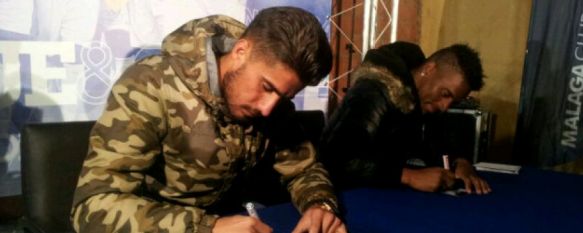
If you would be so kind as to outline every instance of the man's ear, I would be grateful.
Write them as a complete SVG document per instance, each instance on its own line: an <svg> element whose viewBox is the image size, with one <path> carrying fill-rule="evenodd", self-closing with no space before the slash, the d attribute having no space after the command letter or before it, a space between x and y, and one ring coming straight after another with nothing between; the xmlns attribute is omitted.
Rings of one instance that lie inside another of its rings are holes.
<svg viewBox="0 0 583 233"><path fill-rule="evenodd" d="M244 39L239 39L234 45L232 49L230 54L235 61L239 64L243 64L249 57L251 53L252 44L250 40Z"/></svg>

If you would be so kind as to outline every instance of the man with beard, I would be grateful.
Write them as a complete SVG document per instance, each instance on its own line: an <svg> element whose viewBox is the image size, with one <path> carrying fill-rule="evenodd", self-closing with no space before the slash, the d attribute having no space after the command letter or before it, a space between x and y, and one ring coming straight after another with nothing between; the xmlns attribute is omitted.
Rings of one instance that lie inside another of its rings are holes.
<svg viewBox="0 0 583 233"><path fill-rule="evenodd" d="M276 7L262 10L245 30L243 24L225 16L212 16L188 22L167 36L162 45L162 55L145 58L128 68L113 87L106 108L92 130L89 151L82 169L75 194L72 213L73 227L80 232L234 232L272 232L271 228L256 217L241 215L222 215L219 206L234 180L252 168L266 156L267 147L276 149L274 169L281 173L281 180L286 182L293 203L303 215L294 232L346 232L344 225L336 215L337 203L327 173L315 159L315 148L296 131L295 123L286 120L293 111L290 107L290 99L307 85L317 84L331 70L331 51L325 34L316 18L305 10L289 7ZM285 122L290 130L271 130Z"/></svg>
<svg viewBox="0 0 583 233"><path fill-rule="evenodd" d="M321 160L330 173L334 183L345 188L359 186L394 187L402 184L417 190L431 192L452 188L457 178L464 182L466 192L470 193L485 194L491 191L487 182L478 177L469 161L461 155L454 155L452 171L435 162L426 168L417 169L405 165L410 158L422 157L427 161L442 161L424 147L423 136L423 118L434 113L445 112L453 102L464 100L472 90L480 90L483 85L483 71L478 53L466 45L458 44L439 50L426 59L420 48L415 44L404 42L395 42L367 52L363 62L352 75L353 83L344 98L339 108L333 113L323 133L320 151Z"/></svg>

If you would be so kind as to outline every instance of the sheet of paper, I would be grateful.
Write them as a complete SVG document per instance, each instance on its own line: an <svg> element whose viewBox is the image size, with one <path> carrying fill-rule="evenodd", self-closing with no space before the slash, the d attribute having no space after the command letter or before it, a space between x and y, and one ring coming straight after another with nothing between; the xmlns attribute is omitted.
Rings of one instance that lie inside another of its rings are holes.
<svg viewBox="0 0 583 233"><path fill-rule="evenodd" d="M483 171L494 172L512 174L519 174L521 167L522 166L504 164L496 163L482 162L481 162L474 164L474 166L478 171Z"/></svg>
<svg viewBox="0 0 583 233"><path fill-rule="evenodd" d="M443 194L456 197L460 196L465 195L467 194L466 190L462 188L458 189L448 190L442 192L442 194Z"/></svg>

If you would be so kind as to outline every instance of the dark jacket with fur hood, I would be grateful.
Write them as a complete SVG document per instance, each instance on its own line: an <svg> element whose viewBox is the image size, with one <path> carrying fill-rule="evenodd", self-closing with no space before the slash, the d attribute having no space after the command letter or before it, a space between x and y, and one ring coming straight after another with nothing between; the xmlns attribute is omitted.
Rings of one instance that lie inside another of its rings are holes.
<svg viewBox="0 0 583 233"><path fill-rule="evenodd" d="M398 42L368 51L362 64L352 75L354 81L344 98L340 106L332 115L322 135L320 155L322 161L328 169L336 185L342 187L365 186L393 186L399 184L402 171L407 159L415 154L415 150L421 147L422 135L422 116L417 93L411 73L413 69L419 66L424 62L425 58L419 47L413 44L404 42Z"/></svg>

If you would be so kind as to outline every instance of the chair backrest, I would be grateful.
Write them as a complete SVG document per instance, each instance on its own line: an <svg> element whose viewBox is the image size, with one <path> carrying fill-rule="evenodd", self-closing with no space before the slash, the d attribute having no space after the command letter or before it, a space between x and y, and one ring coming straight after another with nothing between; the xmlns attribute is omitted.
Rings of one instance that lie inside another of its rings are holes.
<svg viewBox="0 0 583 233"><path fill-rule="evenodd" d="M264 159L258 162L254 169L250 171L247 178L239 187L237 187L236 183L232 189L240 188L242 189L241 193L234 192L238 195L260 203L266 205L271 205L278 204L290 201L290 196L286 186L281 183L280 175L273 168L273 164L275 160L274 156L266 156ZM303 110L301 111L296 111L294 117L299 123L305 136L316 146L318 146L320 137L325 124L325 113L319 110ZM265 153L274 153L274 151L269 151Z"/></svg>
<svg viewBox="0 0 583 233"><path fill-rule="evenodd" d="M326 122L326 118L324 112L320 110L305 110L301 111L297 111L296 116L303 128L308 138L316 147L319 145L320 137Z"/></svg>
<svg viewBox="0 0 583 233"><path fill-rule="evenodd" d="M22 160L21 167L23 196L25 204L25 212L23 223L25 230L33 232L73 232L69 219L73 195L82 165L87 153L89 138L89 134L94 122L64 122L62 123L38 123L25 125L21 133L21 156Z"/></svg>

